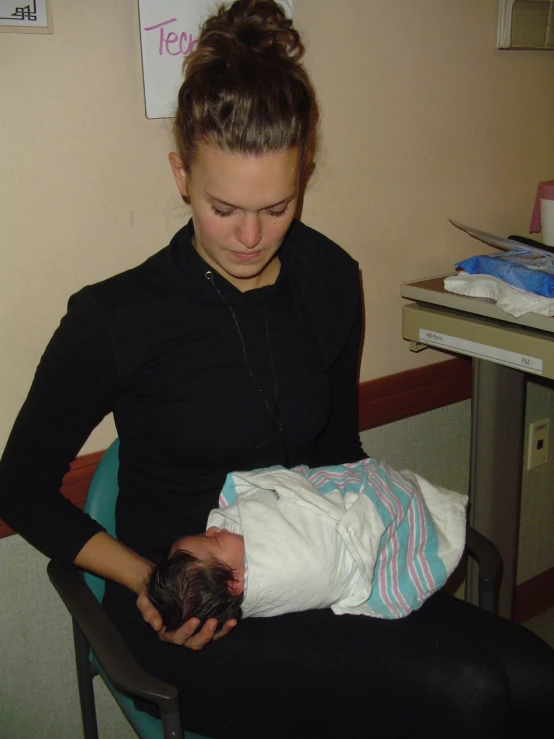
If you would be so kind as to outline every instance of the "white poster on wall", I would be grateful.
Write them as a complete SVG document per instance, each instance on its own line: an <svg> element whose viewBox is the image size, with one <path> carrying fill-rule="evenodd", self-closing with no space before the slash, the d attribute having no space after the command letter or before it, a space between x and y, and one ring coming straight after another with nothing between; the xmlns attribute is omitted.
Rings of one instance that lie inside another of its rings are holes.
<svg viewBox="0 0 554 739"><path fill-rule="evenodd" d="M183 78L182 68L184 59L195 47L201 25L206 18L221 4L221 0L139 0L139 16L146 112L149 119L172 117L175 111L177 94ZM280 3L292 18L293 0L285 0Z"/></svg>

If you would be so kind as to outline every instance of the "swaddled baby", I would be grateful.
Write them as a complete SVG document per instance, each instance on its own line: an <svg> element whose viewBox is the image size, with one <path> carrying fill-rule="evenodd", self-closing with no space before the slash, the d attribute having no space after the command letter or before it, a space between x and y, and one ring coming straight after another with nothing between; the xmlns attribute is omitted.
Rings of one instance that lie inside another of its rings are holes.
<svg viewBox="0 0 554 739"><path fill-rule="evenodd" d="M229 474L220 496L219 508L211 511L205 535L186 536L178 540L153 573L148 585L150 599L160 612L166 626L172 630L192 617L200 618L200 627L207 618L216 618L221 625L230 618L276 615L287 612L331 607L336 614L350 613L385 618L401 618L417 608L444 583L461 558L465 541L465 516L466 496L434 486L416 474L406 471L399 473L371 458L356 463L312 469L303 466L290 470L281 467Z"/></svg>

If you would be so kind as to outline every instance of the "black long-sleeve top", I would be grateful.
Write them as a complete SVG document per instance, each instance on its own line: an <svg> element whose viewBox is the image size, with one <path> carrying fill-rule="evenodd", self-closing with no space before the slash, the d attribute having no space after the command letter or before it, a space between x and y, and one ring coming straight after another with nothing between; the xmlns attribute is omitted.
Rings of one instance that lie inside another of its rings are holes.
<svg viewBox="0 0 554 739"><path fill-rule="evenodd" d="M140 554L155 560L178 536L203 531L209 510L217 505L219 491L228 472L277 464L320 465L354 461L364 456L358 436L357 365L362 324L358 264L333 242L295 220L279 252L281 270L276 284L242 293L204 263L192 245L192 223L181 230L166 247L138 267L83 289L69 300L68 310L39 363L32 387L16 421L0 464L0 517L46 555L70 561L101 527L59 494L62 477L94 427L112 410L120 441L119 497L117 507L117 537Z"/></svg>

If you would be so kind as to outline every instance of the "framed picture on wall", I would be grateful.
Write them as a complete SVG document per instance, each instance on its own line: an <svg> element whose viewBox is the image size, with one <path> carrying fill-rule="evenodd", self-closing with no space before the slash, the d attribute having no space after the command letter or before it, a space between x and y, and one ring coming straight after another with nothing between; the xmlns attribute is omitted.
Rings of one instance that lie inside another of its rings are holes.
<svg viewBox="0 0 554 739"><path fill-rule="evenodd" d="M0 0L0 32L53 34L51 0L19 0L19 2L12 0Z"/></svg>

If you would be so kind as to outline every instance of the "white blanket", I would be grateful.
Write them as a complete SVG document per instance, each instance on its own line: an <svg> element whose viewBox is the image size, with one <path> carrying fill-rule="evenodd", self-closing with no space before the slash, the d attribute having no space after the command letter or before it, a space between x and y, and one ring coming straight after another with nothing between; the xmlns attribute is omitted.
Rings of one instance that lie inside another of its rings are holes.
<svg viewBox="0 0 554 739"><path fill-rule="evenodd" d="M384 463L369 459L353 464L310 470L304 466L291 471L280 467L229 475L220 499L220 509L210 512L208 524L244 534L248 579L243 608L243 616L272 616L287 612L330 607L338 614L347 613L398 619L417 608L444 583L460 559L465 541L465 515L466 497L434 486L413 472L396 473Z"/></svg>

